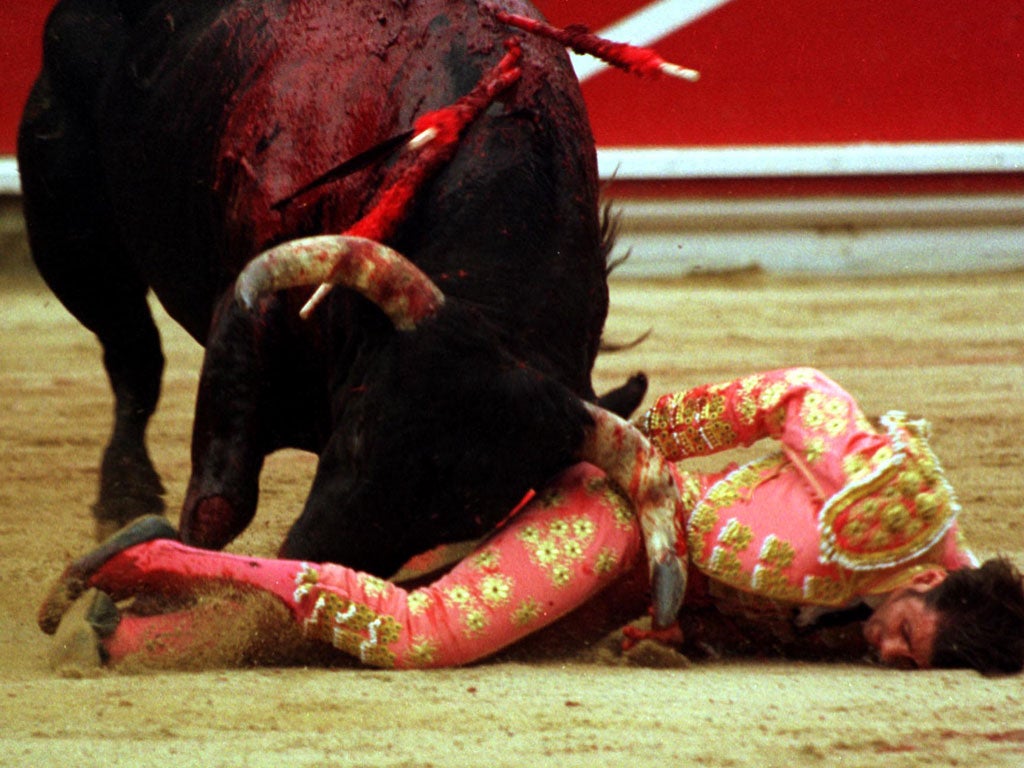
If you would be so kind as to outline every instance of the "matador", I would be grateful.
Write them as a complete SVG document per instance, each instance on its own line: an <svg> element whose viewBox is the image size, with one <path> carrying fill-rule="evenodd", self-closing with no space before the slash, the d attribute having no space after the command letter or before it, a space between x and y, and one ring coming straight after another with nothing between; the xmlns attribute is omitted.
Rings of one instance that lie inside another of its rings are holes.
<svg viewBox="0 0 1024 768"><path fill-rule="evenodd" d="M979 567L958 529L959 503L928 441L928 425L894 410L872 425L850 395L819 370L791 367L663 396L634 422L669 462L682 496L679 550L688 556L688 578L682 613L709 604L724 615L781 617L795 627L810 626L835 612L864 608L863 638L884 662L913 666L967 666L1008 671L1021 668L1021 575L1003 559ZM640 525L625 495L592 465L581 464L568 468L448 571L420 586L407 586L333 564L267 559L190 548L174 540L174 530L161 518L143 519L69 567L41 611L41 621L51 632L73 598L89 590L83 615L93 623L99 659L113 666L126 660L185 652L213 632L182 599L214 584L273 595L307 638L317 639L374 667L414 668L462 665L487 657L587 605L602 601L640 616L649 602L649 583ZM954 573L976 574L996 568L1012 599L995 612L1009 640L987 639L1000 647L987 662L947 637L952 612L931 598L954 585ZM766 440L774 440L777 449L748 461L707 472L692 467L692 460ZM140 595L158 595L178 601L174 611L142 614L113 606Z"/></svg>

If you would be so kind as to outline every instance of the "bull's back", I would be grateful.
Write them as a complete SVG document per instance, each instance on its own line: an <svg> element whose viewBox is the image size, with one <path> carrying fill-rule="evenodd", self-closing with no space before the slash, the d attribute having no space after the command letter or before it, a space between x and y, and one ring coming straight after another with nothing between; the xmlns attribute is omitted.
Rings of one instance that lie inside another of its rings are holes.
<svg viewBox="0 0 1024 768"><path fill-rule="evenodd" d="M373 166L327 186L278 211L274 203L340 162L409 127L419 115L459 99L502 56L509 31L466 0L396 3L320 0L299 3L177 0L156 3L127 31L123 53L102 94L100 135L108 185L128 244L144 276L175 318L201 339L214 301L249 258L273 243L311 233L343 231L363 214L386 174L386 166ZM564 53L550 41L524 40L523 77L469 132L453 162L423 189L395 245L439 280L446 292L474 299L500 320L540 339L557 329L566 346L595 343L605 311L592 140L575 79ZM513 2L514 10L531 12L524 4Z"/></svg>

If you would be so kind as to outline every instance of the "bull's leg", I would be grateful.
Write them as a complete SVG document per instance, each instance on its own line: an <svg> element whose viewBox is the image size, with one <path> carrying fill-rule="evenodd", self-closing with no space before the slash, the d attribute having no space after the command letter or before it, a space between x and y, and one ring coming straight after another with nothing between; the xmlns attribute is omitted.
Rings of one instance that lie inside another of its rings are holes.
<svg viewBox="0 0 1024 768"><path fill-rule="evenodd" d="M321 354L310 353L310 343L300 335L306 328L295 318L296 308L280 297L264 298L253 311L240 308L229 289L214 312L197 398L192 445L192 473L180 521L180 536L185 543L212 549L221 549L242 532L251 521L257 508L259 475L266 455L284 446L317 451L329 426Z"/></svg>
<svg viewBox="0 0 1024 768"><path fill-rule="evenodd" d="M216 311L208 341L197 397L191 450L192 472L179 524L181 539L191 545L220 550L245 529L254 516L258 499L258 480L266 453L273 448L263 444L263 430L260 422L263 379L267 375L265 337L259 329L265 319L259 315L240 312L229 295L224 297Z"/></svg>
<svg viewBox="0 0 1024 768"><path fill-rule="evenodd" d="M363 497L368 491L353 478L349 464L352 460L339 445L344 438L335 434L322 452L316 474L302 513L289 530L278 552L278 557L318 562L335 562L385 578L396 572L406 560L437 541L416 537L415 511L401 510L409 519L377 509L372 515L364 512L375 508Z"/></svg>
<svg viewBox="0 0 1024 768"><path fill-rule="evenodd" d="M88 126L44 71L31 96L19 134L19 157L24 195L24 210L33 257L41 275L68 310L99 339L103 349L103 359L115 399L113 430L102 461L99 497L93 508L99 539L139 515L163 512L163 488L145 446L145 428L157 404L164 361L157 331L147 303L147 287L134 268L118 236L109 202L104 194L95 138Z"/></svg>

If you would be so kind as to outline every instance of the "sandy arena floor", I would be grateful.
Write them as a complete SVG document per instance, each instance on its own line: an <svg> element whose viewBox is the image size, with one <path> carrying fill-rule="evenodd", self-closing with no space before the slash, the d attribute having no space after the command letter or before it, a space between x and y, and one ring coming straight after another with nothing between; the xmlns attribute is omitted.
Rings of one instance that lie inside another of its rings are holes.
<svg viewBox="0 0 1024 768"><path fill-rule="evenodd" d="M1022 678L987 679L970 672L895 672L863 664L831 665L758 660L701 662L687 668L655 669L567 660L529 659L427 673L315 668L214 669L129 675L105 672L78 680L59 677L46 667L48 640L35 626L36 605L67 559L90 547L98 461L109 430L111 403L97 345L33 276L6 270L0 302L0 528L4 550L0 582L0 679L2 683L1 766L446 766L588 766L592 765L985 767L1024 766L1024 690ZM602 357L597 368L598 389L607 389L638 368L649 372L652 394L796 363L819 367L855 393L869 414L899 407L932 420L934 443L965 508L964 529L980 555L1004 550L1023 563L1024 279L1021 273L955 278L828 279L788 280L753 273L665 282L615 281L607 338L624 342L651 328L651 339L636 349ZM149 431L153 457L167 485L169 509L178 508L187 482L192 403L201 350L161 315L168 363L162 405ZM232 550L271 555L304 496L315 464L311 456L285 451L268 462L257 521Z"/></svg>

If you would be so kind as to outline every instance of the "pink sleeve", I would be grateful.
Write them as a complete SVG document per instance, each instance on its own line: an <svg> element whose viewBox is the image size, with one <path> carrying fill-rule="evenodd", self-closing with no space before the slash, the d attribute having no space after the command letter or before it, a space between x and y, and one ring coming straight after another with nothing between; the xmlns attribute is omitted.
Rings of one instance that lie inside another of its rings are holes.
<svg viewBox="0 0 1024 768"><path fill-rule="evenodd" d="M751 375L728 382L701 386L685 392L664 395L636 423L668 460L677 461L694 456L707 455L753 443L769 437L779 440L788 448L802 453L826 449L825 445L811 445L809 432L838 436L858 426L870 427L853 398L836 383L820 372L810 368L792 368Z"/></svg>
<svg viewBox="0 0 1024 768"><path fill-rule="evenodd" d="M634 565L641 549L639 526L627 501L590 465L580 464L565 472L506 525L440 580L411 592L389 582L334 565L306 566L299 578L299 613L305 617L306 633L324 640L372 665L398 668L455 666L481 659L544 627L585 603Z"/></svg>
<svg viewBox="0 0 1024 768"><path fill-rule="evenodd" d="M815 497L822 501L847 484L848 472L844 465L849 457L858 455L871 456L888 442L868 421L852 396L821 372L810 368L791 368L755 374L724 383L699 387L684 393L669 394L660 398L652 409L638 419L639 426L657 448L671 461L715 453L737 447L748 446L764 438L776 439L789 460L802 474Z"/></svg>

